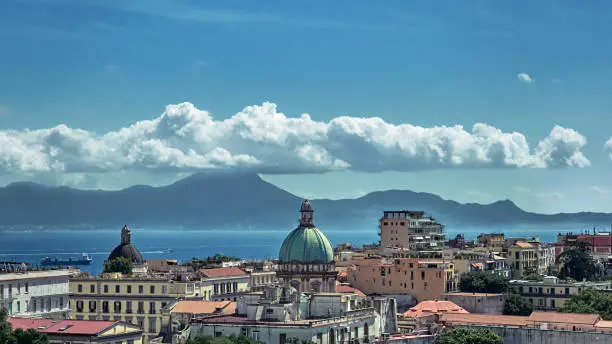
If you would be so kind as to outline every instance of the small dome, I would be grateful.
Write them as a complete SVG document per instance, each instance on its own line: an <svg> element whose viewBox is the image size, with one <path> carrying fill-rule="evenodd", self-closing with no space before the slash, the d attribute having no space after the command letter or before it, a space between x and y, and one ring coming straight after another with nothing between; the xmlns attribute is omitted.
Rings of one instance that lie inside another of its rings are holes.
<svg viewBox="0 0 612 344"><path fill-rule="evenodd" d="M138 249L131 244L120 244L109 254L108 260L114 259L120 257L129 258L133 263L138 264L143 264L144 260L141 254Z"/></svg>
<svg viewBox="0 0 612 344"><path fill-rule="evenodd" d="M138 264L144 263L144 260L141 254L136 247L131 244L131 231L126 224L121 231L121 242L118 246L113 249L108 258L110 260L122 257L130 259L133 263Z"/></svg>
<svg viewBox="0 0 612 344"><path fill-rule="evenodd" d="M316 227L304 227L300 226L289 234L285 239L281 247L279 254L279 259L281 263L299 262L302 263L329 263L333 262L333 249L331 243L323 233Z"/></svg>

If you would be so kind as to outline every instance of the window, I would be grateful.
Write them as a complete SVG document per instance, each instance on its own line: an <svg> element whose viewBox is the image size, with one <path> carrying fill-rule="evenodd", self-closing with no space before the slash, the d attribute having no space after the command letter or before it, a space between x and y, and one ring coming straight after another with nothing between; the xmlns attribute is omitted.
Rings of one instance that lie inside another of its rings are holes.
<svg viewBox="0 0 612 344"><path fill-rule="evenodd" d="M21 312L20 301L17 301L16 303L17 309L17 313L20 313Z"/></svg>
<svg viewBox="0 0 612 344"><path fill-rule="evenodd" d="M16 293L19 294L21 293L21 285L19 282L17 285L17 289Z"/></svg>
<svg viewBox="0 0 612 344"><path fill-rule="evenodd" d="M130 301L126 301L126 313L131 314L132 312L132 302Z"/></svg>
<svg viewBox="0 0 612 344"><path fill-rule="evenodd" d="M421 279L424 280L425 278L425 271L421 271Z"/></svg>
<svg viewBox="0 0 612 344"><path fill-rule="evenodd" d="M138 287L138 293L141 294L143 293L144 289L145 288L141 285L139 286Z"/></svg>
<svg viewBox="0 0 612 344"><path fill-rule="evenodd" d="M96 312L96 301L89 301L89 311L93 313L94 312Z"/></svg>
<svg viewBox="0 0 612 344"><path fill-rule="evenodd" d="M83 310L83 301L76 301L76 306L77 312L82 312ZM41 309L45 310L42 308L44 308L44 304L41 303Z"/></svg>
<svg viewBox="0 0 612 344"><path fill-rule="evenodd" d="M93 285L90 285L90 293L94 293L95 291L95 285L91 284Z"/></svg>
<svg viewBox="0 0 612 344"><path fill-rule="evenodd" d="M35 299L32 300L32 304L33 312L36 313L37 311L37 300Z"/></svg>
<svg viewBox="0 0 612 344"><path fill-rule="evenodd" d="M104 285L103 289L104 293L108 293L109 287L108 289L108 285Z"/></svg>
<svg viewBox="0 0 612 344"><path fill-rule="evenodd" d="M128 285L127 288L127 292L129 295L132 291L131 285Z"/></svg>
<svg viewBox="0 0 612 344"><path fill-rule="evenodd" d="M25 293L29 293L29 285L26 281L25 286Z"/></svg>
<svg viewBox="0 0 612 344"><path fill-rule="evenodd" d="M121 313L121 301L115 301L114 304L114 312L117 313Z"/></svg>
<svg viewBox="0 0 612 344"><path fill-rule="evenodd" d="M83 287L82 284L79 284L77 288L79 293L81 293L83 291Z"/></svg>
<svg viewBox="0 0 612 344"><path fill-rule="evenodd" d="M167 286L163 285L162 288L162 294L165 294L163 295L167 294Z"/></svg>
<svg viewBox="0 0 612 344"><path fill-rule="evenodd" d="M103 301L102 304L102 312L105 313L109 313L109 305L108 301Z"/></svg>
<svg viewBox="0 0 612 344"><path fill-rule="evenodd" d="M137 310L138 314L144 314L144 303L143 301L139 301L138 304L138 308Z"/></svg>
<svg viewBox="0 0 612 344"><path fill-rule="evenodd" d="M63 296L60 296L59 301L59 308L62 309L64 308L64 301Z"/></svg>
<svg viewBox="0 0 612 344"><path fill-rule="evenodd" d="M155 293L155 286L151 285L150 288L150 293L153 294Z"/></svg>
<svg viewBox="0 0 612 344"><path fill-rule="evenodd" d="M152 317L148 319L149 321L149 332L153 333L157 333L156 324L156 318Z"/></svg>
<svg viewBox="0 0 612 344"><path fill-rule="evenodd" d="M120 285L116 285L115 288L115 293L120 293Z"/></svg>
<svg viewBox="0 0 612 344"><path fill-rule="evenodd" d="M4 285L0 285L0 298L4 298Z"/></svg>
<svg viewBox="0 0 612 344"><path fill-rule="evenodd" d="M151 301L153 302L150 302L149 307L149 314L156 314L156 307L155 302Z"/></svg>

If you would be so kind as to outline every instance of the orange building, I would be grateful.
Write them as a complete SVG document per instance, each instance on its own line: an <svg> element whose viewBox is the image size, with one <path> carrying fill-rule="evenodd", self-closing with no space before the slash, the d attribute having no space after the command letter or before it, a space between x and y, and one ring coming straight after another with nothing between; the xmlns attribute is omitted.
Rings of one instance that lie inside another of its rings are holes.
<svg viewBox="0 0 612 344"><path fill-rule="evenodd" d="M377 258L358 261L349 269L348 280L351 285L367 294L387 295L392 294L409 294L418 301L440 299L441 294L456 290L457 278L454 272L454 265L452 261L405 258L395 258L391 259Z"/></svg>

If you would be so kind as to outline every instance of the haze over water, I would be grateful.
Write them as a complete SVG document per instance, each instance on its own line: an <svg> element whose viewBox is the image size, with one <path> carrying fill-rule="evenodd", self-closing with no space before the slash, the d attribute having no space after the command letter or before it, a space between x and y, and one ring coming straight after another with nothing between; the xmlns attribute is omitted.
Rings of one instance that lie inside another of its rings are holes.
<svg viewBox="0 0 612 344"><path fill-rule="evenodd" d="M252 259L276 258L282 242L290 230L261 230L239 231L199 230L154 230L132 229L132 242L141 252L145 259L173 258L182 261L197 257L206 257L218 253ZM0 260L22 261L36 264L45 256L65 258L87 253L93 257L94 261L91 266L80 266L82 270L97 273L101 272L103 263L109 253L120 241L120 229L108 229L106 230L52 230L6 231L0 232ZM374 229L352 231L344 230L328 230L322 229L334 246L339 243L350 242L356 245L369 244L377 241L378 237ZM556 227L545 229L517 229L505 232L507 236L539 236L542 241L554 242L558 232L564 232L569 229ZM490 232L491 228L487 230L470 229L466 230L456 229L449 229L446 234L450 238L459 233L464 234L467 240L474 239L480 232ZM174 252L166 252L169 248Z"/></svg>

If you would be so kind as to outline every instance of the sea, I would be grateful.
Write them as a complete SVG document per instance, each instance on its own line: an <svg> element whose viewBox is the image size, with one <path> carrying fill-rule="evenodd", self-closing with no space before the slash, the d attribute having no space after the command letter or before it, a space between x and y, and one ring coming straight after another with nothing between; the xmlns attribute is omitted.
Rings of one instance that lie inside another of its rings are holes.
<svg viewBox="0 0 612 344"><path fill-rule="evenodd" d="M145 259L176 259L186 261L196 257L207 257L218 253L248 259L275 259L283 240L289 231L285 230L250 230L246 231L226 230L189 230L132 228L132 242L140 251ZM92 265L80 266L81 270L96 274L102 271L103 264L110 252L120 241L120 229L44 230L10 230L0 231L0 261L17 261L38 265L43 257L56 257L60 258L77 257L84 253L89 254L93 259ZM354 245L370 244L378 241L377 230L366 229L362 230L323 230L334 246L340 243L350 243ZM529 236L538 236L542 241L555 242L557 233L572 229L555 227L556 228L538 229L534 228L505 230L506 236L516 237ZM452 238L459 233L463 234L467 240L475 239L478 234L485 232L494 232L490 229L471 229L447 229L447 237ZM579 231L580 227L573 230Z"/></svg>

